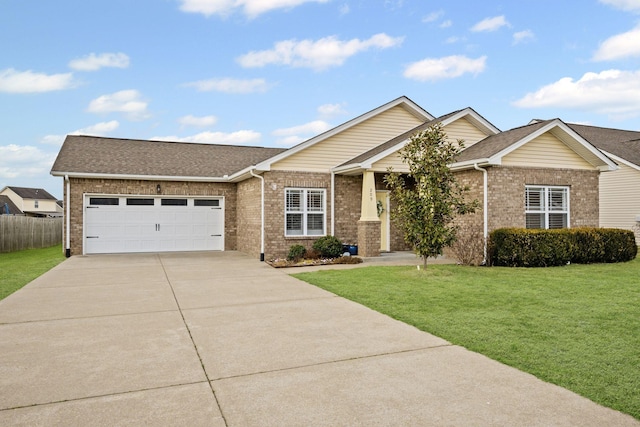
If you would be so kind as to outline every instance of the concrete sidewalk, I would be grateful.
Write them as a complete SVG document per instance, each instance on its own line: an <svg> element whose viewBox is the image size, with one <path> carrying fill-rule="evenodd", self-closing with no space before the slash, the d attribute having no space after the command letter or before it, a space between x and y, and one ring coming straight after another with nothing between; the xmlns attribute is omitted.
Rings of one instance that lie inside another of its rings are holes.
<svg viewBox="0 0 640 427"><path fill-rule="evenodd" d="M288 276L289 270L278 270L236 252L118 255L72 257L0 303L0 426L100 425L275 426L640 426L640 422L528 375Z"/></svg>

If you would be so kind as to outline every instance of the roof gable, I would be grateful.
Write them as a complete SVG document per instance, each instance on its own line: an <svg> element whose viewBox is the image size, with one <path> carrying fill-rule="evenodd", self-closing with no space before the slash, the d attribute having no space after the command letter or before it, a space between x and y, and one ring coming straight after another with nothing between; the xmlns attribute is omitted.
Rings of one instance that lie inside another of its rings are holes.
<svg viewBox="0 0 640 427"><path fill-rule="evenodd" d="M482 163L492 165L501 165L504 157L512 153L531 141L548 132L552 134L559 140L594 167L603 170L614 170L616 167L615 163L588 141L583 138L570 127L559 119L553 119L533 123L528 125L512 129L493 136L488 137L460 153L456 162L452 167L456 168L467 167L476 163Z"/></svg>
<svg viewBox="0 0 640 427"><path fill-rule="evenodd" d="M343 170L353 168L371 168L373 164L387 157L392 155L402 149L413 135L430 127L440 122L443 127L462 119L467 120L487 135L492 135L501 131L483 117L471 108L465 108L427 121L412 129L399 135L392 139L340 165L336 170Z"/></svg>
<svg viewBox="0 0 640 427"><path fill-rule="evenodd" d="M18 196L23 199L53 200L58 200L45 190L40 188L32 188L22 187L8 186L4 189L9 189Z"/></svg>
<svg viewBox="0 0 640 427"><path fill-rule="evenodd" d="M346 122L328 131L314 137L296 146L257 165L257 169L265 171L270 169L272 165L305 150L317 145L339 134L347 131L373 118L391 110L397 107L401 107L414 117L421 121L432 120L433 116L405 96L403 96L394 100Z"/></svg>

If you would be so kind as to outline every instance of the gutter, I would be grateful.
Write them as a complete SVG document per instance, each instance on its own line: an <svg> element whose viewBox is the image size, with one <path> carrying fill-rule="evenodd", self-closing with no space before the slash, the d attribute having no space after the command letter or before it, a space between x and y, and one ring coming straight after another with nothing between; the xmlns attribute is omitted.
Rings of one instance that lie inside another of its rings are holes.
<svg viewBox="0 0 640 427"><path fill-rule="evenodd" d="M261 240L260 259L261 263L265 261L265 255L264 251L265 241L264 231L265 227L264 202L264 198L265 184L264 177L261 176L254 173L255 167L249 170L251 176L261 179Z"/></svg>
<svg viewBox="0 0 640 427"><path fill-rule="evenodd" d="M70 245L70 204L71 206L70 199L70 183L69 176L65 174L64 179L66 186L66 201L64 201L64 206L66 211L65 218L66 227L65 238L65 257L69 258L71 256Z"/></svg>
<svg viewBox="0 0 640 427"><path fill-rule="evenodd" d="M475 170L482 171L483 175L483 235L484 239L483 260L483 264L486 265L487 259L487 251L488 229L488 173L486 169L479 167L477 163L473 165Z"/></svg>

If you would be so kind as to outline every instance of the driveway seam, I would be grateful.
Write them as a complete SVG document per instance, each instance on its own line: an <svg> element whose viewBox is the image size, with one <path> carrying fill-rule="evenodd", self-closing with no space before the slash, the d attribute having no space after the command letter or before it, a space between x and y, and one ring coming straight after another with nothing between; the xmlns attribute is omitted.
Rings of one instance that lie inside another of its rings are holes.
<svg viewBox="0 0 640 427"><path fill-rule="evenodd" d="M206 381L195 381L197 382L192 382L173 384L162 386L145 388L133 390L129 390L120 392L115 392L103 394L84 396L86 397L73 398L61 400L47 402L4 408L0 408L0 412L7 411L50 405L80 401L107 397L124 395L149 391L167 389L192 385L201 384Z"/></svg>
<svg viewBox="0 0 640 427"><path fill-rule="evenodd" d="M450 347L459 347L450 343L404 350L373 354L362 356L358 356L347 358L309 364L263 371L221 377L211 380L213 382L259 375L279 372L283 372L311 367L327 365L344 362L370 359L380 357L403 354Z"/></svg>
<svg viewBox="0 0 640 427"><path fill-rule="evenodd" d="M228 424L226 418L215 391L213 387L212 382L208 375L203 362L202 358L195 342L193 336L184 316L184 314L176 295L172 284L169 278L162 259L159 254L156 254L162 268L164 274L169 285L184 325L188 333L193 346L201 365L204 374L217 406L226 427Z"/></svg>

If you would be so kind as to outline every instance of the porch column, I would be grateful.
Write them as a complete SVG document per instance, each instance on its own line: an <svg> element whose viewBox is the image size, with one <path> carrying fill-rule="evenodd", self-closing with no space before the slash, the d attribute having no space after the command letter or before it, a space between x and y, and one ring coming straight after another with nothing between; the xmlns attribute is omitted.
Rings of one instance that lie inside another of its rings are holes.
<svg viewBox="0 0 640 427"><path fill-rule="evenodd" d="M363 174L363 182L361 204L361 216L358 222L358 254L365 257L379 256L380 252L380 247L381 225L377 212L375 181L375 175L373 171L365 171Z"/></svg>

